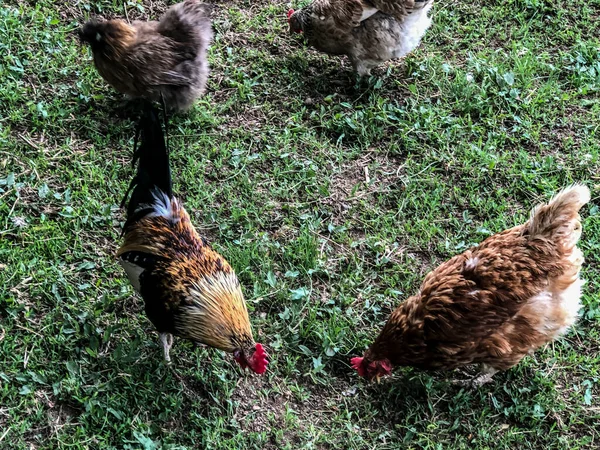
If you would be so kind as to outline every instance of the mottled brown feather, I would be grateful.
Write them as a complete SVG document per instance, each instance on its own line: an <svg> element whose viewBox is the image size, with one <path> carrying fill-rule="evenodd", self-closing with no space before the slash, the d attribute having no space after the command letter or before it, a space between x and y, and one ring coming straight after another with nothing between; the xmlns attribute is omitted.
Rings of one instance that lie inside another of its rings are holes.
<svg viewBox="0 0 600 450"><path fill-rule="evenodd" d="M404 0L369 0L374 7L386 14L391 15L400 20L404 20L408 14L410 14L417 10L426 6L430 2L426 1Z"/></svg>
<svg viewBox="0 0 600 450"><path fill-rule="evenodd" d="M135 223L126 231L124 243L117 252L117 258L131 251L140 251L156 257L157 261L150 271L150 277L157 281L150 295L143 295L146 303L155 301L154 307L173 317L174 329L160 329L162 321L148 315L160 332L169 332L230 352L241 349L252 353L254 343L247 310L239 282L228 262L202 239L192 225L188 214L176 200L171 201L171 217L157 216L145 216Z"/></svg>
<svg viewBox="0 0 600 450"><path fill-rule="evenodd" d="M556 195L549 204L535 208L528 222L490 237L477 246L445 262L426 276L417 294L408 299L394 310L378 337L365 354L363 364L367 366L370 362L387 360L396 365L409 365L427 369L451 369L473 363L482 363L496 370L508 369L516 364L527 354L554 339L566 330L575 320L581 281L577 278L584 259L576 245L581 233L581 226L578 211L589 199L589 191L581 186L575 186ZM568 306L565 301L575 301Z"/></svg>
<svg viewBox="0 0 600 450"><path fill-rule="evenodd" d="M371 68L385 61L403 56L415 48L430 23L425 10L425 15L413 23L406 19L418 10L431 7L433 0L429 0L421 2L381 0L374 2L363 0L316 0L309 5L293 13L290 19L290 31L295 32L301 31L310 45L323 52L334 55L348 55L355 70L361 75L368 74Z"/></svg>

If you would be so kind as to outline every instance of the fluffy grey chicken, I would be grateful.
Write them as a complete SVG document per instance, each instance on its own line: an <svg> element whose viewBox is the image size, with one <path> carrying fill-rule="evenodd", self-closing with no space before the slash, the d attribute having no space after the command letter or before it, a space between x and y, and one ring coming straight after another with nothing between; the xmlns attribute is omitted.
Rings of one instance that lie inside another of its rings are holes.
<svg viewBox="0 0 600 450"><path fill-rule="evenodd" d="M122 20L110 20L106 21L92 20L86 23L79 32L80 39L91 46L95 65L101 76L118 91L131 97L164 102L170 110L184 110L190 107L196 98L203 93L209 72L207 57L207 51L213 36L210 17L211 6L203 4L196 0L187 0L170 7L158 21L135 21L129 24Z"/></svg>

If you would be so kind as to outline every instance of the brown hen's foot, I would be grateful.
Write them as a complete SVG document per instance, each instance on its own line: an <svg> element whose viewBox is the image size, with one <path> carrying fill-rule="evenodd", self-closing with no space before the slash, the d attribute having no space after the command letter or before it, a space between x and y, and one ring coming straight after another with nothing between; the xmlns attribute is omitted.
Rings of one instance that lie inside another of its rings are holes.
<svg viewBox="0 0 600 450"><path fill-rule="evenodd" d="M173 344L173 335L169 333L160 333L160 340L163 346L164 359L167 364L171 363L169 352Z"/></svg>
<svg viewBox="0 0 600 450"><path fill-rule="evenodd" d="M482 373L470 379L466 380L454 380L451 382L452 384L462 386L474 388L478 388L492 381L493 375L498 371L490 366L482 365Z"/></svg>
<svg viewBox="0 0 600 450"><path fill-rule="evenodd" d="M471 380L471 385L473 388L477 388L492 381L493 375L492 373L485 373L476 377Z"/></svg>

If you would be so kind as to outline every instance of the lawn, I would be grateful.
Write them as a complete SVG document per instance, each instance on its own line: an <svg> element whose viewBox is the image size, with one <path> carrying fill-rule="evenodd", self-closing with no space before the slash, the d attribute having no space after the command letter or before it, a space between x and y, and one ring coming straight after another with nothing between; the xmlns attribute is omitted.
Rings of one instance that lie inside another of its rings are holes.
<svg viewBox="0 0 600 450"><path fill-rule="evenodd" d="M173 367L165 366L155 331L114 257L125 213L118 206L131 177L134 115L96 73L88 50L79 44L75 31L90 15L124 16L123 3L113 0L64 2L9 0L0 11L0 449L301 449L597 449L600 445L600 303L599 299L600 225L600 0L557 2L547 0L465 1L436 0L433 25L420 48L404 60L382 66L360 86L354 82L348 60L316 53L288 34L285 13L292 4L281 1L215 0L215 41L209 54L212 70L207 93L188 114L173 117L170 128L175 189L198 228L236 269L249 304L255 337L268 347L272 361L264 378L242 372L229 355L176 339L172 353ZM380 384L369 385L349 368L349 357L363 353L394 306L416 290L424 275L438 264L491 234L525 221L531 207L576 180L592 189L593 202L582 211L585 291L580 321L568 335L476 390L450 384L462 373L431 373L402 368ZM167 7L164 1L131 1L125 5L130 19L156 17Z"/></svg>

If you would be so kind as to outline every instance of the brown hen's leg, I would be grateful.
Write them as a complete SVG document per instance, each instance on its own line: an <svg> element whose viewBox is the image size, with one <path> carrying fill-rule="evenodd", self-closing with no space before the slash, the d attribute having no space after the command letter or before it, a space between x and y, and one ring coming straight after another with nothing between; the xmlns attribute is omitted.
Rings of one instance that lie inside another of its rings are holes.
<svg viewBox="0 0 600 450"><path fill-rule="evenodd" d="M487 365L482 364L482 373L471 380L471 385L473 388L477 388L487 383L491 382L494 374L499 371Z"/></svg>
<svg viewBox="0 0 600 450"><path fill-rule="evenodd" d="M453 380L452 383L453 384L461 386L467 386L473 388L478 388L487 383L491 382L494 374L499 371L492 367L482 363L481 369L481 373L470 379L466 380Z"/></svg>
<svg viewBox="0 0 600 450"><path fill-rule="evenodd" d="M169 365L171 361L169 353L171 346L172 348L173 342L173 335L169 333L160 333L160 340L163 346L163 350L165 362Z"/></svg>

